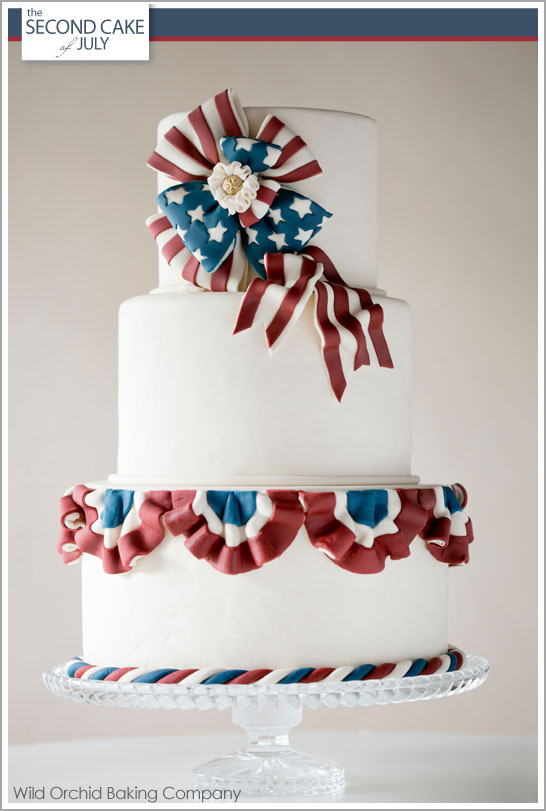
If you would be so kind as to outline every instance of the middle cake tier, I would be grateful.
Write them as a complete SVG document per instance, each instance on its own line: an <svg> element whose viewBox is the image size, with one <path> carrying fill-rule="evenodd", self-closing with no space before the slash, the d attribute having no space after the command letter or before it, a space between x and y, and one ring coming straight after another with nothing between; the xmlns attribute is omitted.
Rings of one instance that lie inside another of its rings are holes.
<svg viewBox="0 0 546 811"><path fill-rule="evenodd" d="M232 334L244 293L160 293L132 298L122 304L120 311L119 354L119 437L118 474L110 478L113 483L222 486L266 485L328 485L416 482L410 475L411 433L411 318L407 303L375 294L372 299L383 307L383 330L395 368L379 367L371 339L367 343L371 363L349 374L347 389L340 403L334 398L325 369L311 301L278 351L269 355L262 324L236 335Z"/></svg>

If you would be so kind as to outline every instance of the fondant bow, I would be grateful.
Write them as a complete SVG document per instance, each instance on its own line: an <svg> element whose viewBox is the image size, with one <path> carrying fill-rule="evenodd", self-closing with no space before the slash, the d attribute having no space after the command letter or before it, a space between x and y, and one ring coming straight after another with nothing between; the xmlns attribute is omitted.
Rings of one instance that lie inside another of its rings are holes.
<svg viewBox="0 0 546 811"><path fill-rule="evenodd" d="M383 367L394 368L383 330L383 308L373 301L367 290L347 286L328 256L317 245L305 249L305 255L276 253L264 255L266 279L256 279L251 282L241 304L233 334L244 331L260 321L264 323L267 342L271 353L283 342L298 319L311 295L315 295L315 323L321 338L322 354L333 393L340 402L347 385L347 372L371 363L366 338L367 331L379 365Z"/></svg>
<svg viewBox="0 0 546 811"><path fill-rule="evenodd" d="M169 264L180 271L183 278L197 286L218 290L237 290L245 273L245 255L259 276L265 277L263 256L272 250L291 253L301 251L320 229L324 219L331 216L323 207L285 185L315 176L322 171L304 141L274 116L268 114L254 139L249 136L249 126L242 106L234 90L226 90L198 107L163 136L147 162L150 167L178 182L160 193L157 199L162 213L149 218L147 223Z"/></svg>

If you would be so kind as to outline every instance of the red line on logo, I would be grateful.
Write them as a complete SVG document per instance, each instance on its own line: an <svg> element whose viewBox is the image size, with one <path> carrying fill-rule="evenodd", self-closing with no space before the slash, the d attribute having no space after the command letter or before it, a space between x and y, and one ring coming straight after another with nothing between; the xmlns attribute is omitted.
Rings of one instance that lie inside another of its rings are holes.
<svg viewBox="0 0 546 811"><path fill-rule="evenodd" d="M162 42L177 41L219 41L234 42L269 41L273 42L284 41L300 42L305 41L325 41L329 42L348 41L362 42L371 41L402 41L412 42L423 41L440 42L444 41L479 42L537 42L539 37L491 36L451 36L437 37L415 36L346 36L330 37L326 36L306 37L302 36L296 37L281 36L277 37L258 36L252 37L232 36L219 37L205 36L194 36L188 37L176 36L168 37L150 37L150 41Z"/></svg>
<svg viewBox="0 0 546 811"><path fill-rule="evenodd" d="M371 36L361 37L349 36L329 37L325 36L309 37L289 37L285 36L279 37L243 37L239 36L229 37L194 36L171 36L167 37L150 37L150 42L208 42L278 42L282 41L295 42L538 42L538 36L524 36L520 37L510 36L503 37L497 36L452 36L436 37L414 36ZM21 36L8 36L8 42L21 42Z"/></svg>

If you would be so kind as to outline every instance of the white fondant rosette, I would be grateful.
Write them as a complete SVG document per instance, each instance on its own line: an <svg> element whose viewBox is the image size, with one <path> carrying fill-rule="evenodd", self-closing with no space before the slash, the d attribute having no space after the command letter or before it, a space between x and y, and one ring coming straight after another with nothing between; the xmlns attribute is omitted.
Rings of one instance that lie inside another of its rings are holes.
<svg viewBox="0 0 546 811"><path fill-rule="evenodd" d="M148 161L150 167L172 178L176 183L158 196L158 203L162 213L149 218L148 224L166 259L189 283L208 289L238 290L245 273L246 258L260 277L265 278L264 255L271 251L297 253L303 249L321 228L324 219L332 215L316 203L290 188L289 184L313 177L322 171L305 142L274 116L268 115L254 137L250 137L248 121L236 92L227 90L202 104L174 126L162 137Z"/></svg>

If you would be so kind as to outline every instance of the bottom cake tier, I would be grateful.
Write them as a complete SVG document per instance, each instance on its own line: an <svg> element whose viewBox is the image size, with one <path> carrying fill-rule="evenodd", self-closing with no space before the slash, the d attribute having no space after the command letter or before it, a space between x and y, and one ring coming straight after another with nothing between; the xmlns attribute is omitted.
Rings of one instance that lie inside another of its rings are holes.
<svg viewBox="0 0 546 811"><path fill-rule="evenodd" d="M137 668L142 673L163 669L209 673L208 679L221 672L267 670L288 674L299 669L346 668L345 676L358 667L401 663L399 670L422 667L452 669L455 663L448 655L447 618L447 566L467 562L473 526L463 509L466 500L462 487L372 488L329 491L268 490L123 490L101 485L79 485L62 498L60 551L67 563L83 558L83 668L92 663L110 670Z"/></svg>

